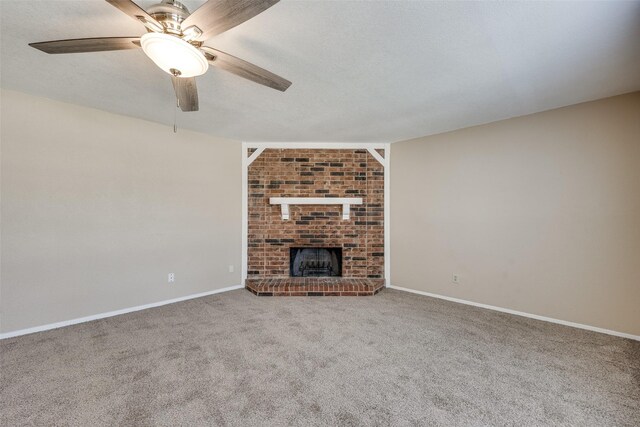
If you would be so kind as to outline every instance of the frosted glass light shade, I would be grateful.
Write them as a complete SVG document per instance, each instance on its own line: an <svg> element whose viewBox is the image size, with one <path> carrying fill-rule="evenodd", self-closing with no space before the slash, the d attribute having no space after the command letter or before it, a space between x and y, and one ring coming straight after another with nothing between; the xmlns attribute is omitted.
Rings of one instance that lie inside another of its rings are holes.
<svg viewBox="0 0 640 427"><path fill-rule="evenodd" d="M145 33L140 40L141 46L146 55L160 68L169 74L173 75L172 69L179 70L179 76L184 78L198 76L204 74L208 68L208 63L203 53L193 46L178 37L162 33Z"/></svg>

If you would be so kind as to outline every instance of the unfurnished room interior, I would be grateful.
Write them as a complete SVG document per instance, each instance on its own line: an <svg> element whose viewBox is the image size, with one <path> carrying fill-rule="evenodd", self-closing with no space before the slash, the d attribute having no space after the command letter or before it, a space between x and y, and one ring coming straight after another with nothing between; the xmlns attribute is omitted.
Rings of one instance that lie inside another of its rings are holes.
<svg viewBox="0 0 640 427"><path fill-rule="evenodd" d="M0 0L0 262L0 426L640 426L640 1L214 0Z"/></svg>

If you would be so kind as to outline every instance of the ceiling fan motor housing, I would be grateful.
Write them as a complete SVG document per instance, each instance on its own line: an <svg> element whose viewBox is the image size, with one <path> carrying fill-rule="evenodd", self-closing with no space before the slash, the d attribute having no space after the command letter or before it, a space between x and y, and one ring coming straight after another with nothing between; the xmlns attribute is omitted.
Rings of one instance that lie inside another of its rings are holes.
<svg viewBox="0 0 640 427"><path fill-rule="evenodd" d="M166 33L173 34L179 36L183 35L182 23L190 14L189 9L177 0L163 0L162 2L151 6L147 9L147 13L164 26Z"/></svg>

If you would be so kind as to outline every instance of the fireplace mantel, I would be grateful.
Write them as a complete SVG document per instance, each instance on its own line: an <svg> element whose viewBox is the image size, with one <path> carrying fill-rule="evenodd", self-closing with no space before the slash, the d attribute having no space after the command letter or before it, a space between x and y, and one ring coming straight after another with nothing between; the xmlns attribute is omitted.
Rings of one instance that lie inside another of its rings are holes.
<svg viewBox="0 0 640 427"><path fill-rule="evenodd" d="M350 220L350 205L362 205L362 198L338 198L306 197L270 197L270 204L275 205L281 205L281 212L282 220L289 220L289 205L343 205L342 216L343 220Z"/></svg>

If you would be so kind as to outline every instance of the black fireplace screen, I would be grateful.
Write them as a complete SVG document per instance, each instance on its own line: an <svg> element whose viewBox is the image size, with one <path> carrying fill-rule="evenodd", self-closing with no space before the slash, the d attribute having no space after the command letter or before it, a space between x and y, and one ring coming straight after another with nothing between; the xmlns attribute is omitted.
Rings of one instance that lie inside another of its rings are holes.
<svg viewBox="0 0 640 427"><path fill-rule="evenodd" d="M290 276L295 277L321 277L342 276L342 248L306 248L290 248Z"/></svg>

